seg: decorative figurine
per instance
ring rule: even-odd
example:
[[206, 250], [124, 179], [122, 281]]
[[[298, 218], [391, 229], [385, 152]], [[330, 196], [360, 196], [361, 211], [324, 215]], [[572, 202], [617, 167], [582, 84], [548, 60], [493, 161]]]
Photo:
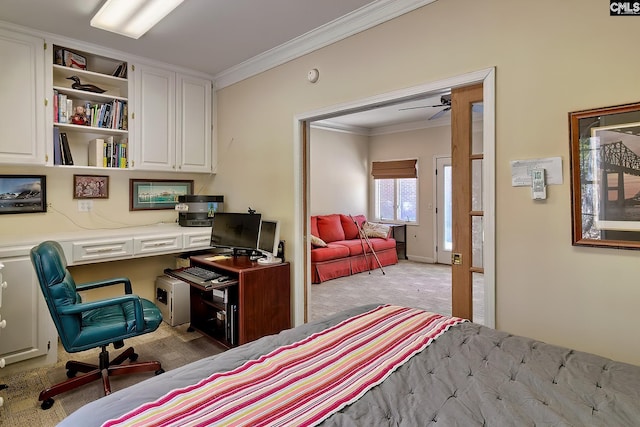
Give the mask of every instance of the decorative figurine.
[[71, 119], [71, 123], [79, 125], [87, 125], [87, 118], [85, 110], [86, 109], [82, 106], [76, 106], [75, 108], [75, 112]]
[[71, 87], [78, 90], [87, 91], [97, 93], [102, 93], [106, 91], [92, 84], [82, 84], [78, 76], [75, 75], [73, 76], [66, 78], [74, 81], [74, 82]]

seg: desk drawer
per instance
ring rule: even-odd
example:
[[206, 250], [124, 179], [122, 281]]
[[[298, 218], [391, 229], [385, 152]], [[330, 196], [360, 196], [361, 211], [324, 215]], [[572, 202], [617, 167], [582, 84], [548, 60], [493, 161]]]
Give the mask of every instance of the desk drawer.
[[133, 238], [123, 238], [121, 239], [104, 239], [79, 242], [72, 242], [73, 263], [106, 260], [116, 258], [128, 258], [133, 256]]
[[206, 232], [201, 233], [183, 234], [183, 246], [185, 250], [198, 249], [202, 249], [209, 248], [211, 239], [211, 232], [209, 227]]
[[177, 234], [173, 235], [156, 235], [145, 237], [143, 236], [134, 238], [134, 252], [136, 255], [141, 254], [150, 254], [168, 252], [175, 252], [182, 249], [182, 236]]

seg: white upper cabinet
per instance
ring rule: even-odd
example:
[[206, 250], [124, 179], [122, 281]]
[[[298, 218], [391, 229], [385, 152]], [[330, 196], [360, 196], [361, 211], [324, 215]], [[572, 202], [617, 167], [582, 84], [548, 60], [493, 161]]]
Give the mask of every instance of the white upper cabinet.
[[176, 149], [178, 170], [184, 172], [211, 172], [212, 126], [212, 81], [182, 74], [177, 74], [176, 87], [176, 95], [178, 119], [176, 123]]
[[42, 165], [46, 164], [45, 139], [45, 102], [44, 39], [0, 28], [0, 60], [0, 91], [2, 98], [0, 104], [0, 130], [2, 134], [0, 141], [0, 164], [32, 164]]
[[154, 67], [136, 64], [134, 68], [135, 87], [134, 92], [135, 108], [132, 117], [135, 145], [134, 167], [138, 169], [159, 170], [175, 170], [176, 159], [175, 150], [175, 73]]
[[133, 121], [136, 143], [134, 169], [185, 172], [211, 172], [211, 161], [212, 85], [211, 81], [142, 64], [134, 65], [135, 83], [135, 111]]

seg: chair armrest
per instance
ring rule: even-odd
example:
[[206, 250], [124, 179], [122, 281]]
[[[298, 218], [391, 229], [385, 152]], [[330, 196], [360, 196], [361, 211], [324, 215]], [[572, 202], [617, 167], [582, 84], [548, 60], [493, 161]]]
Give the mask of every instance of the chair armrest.
[[134, 302], [134, 310], [136, 326], [136, 330], [140, 331], [144, 329], [144, 320], [142, 304], [139, 295], [124, 295], [116, 297], [83, 303], [74, 304], [67, 306], [62, 306], [58, 308], [59, 313], [63, 315], [80, 314], [84, 312], [104, 307], [121, 305], [127, 302]]
[[120, 277], [118, 278], [113, 278], [104, 280], [89, 282], [77, 285], [76, 286], [76, 291], [84, 291], [97, 288], [119, 284], [123, 283], [125, 288], [125, 294], [132, 294], [132, 288], [131, 283], [129, 279], [124, 277]]

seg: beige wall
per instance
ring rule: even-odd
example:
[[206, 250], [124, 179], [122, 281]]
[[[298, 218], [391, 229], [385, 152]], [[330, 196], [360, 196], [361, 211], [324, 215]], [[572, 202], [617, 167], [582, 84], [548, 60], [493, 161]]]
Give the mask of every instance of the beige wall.
[[[294, 195], [294, 117], [303, 113], [490, 67], [496, 66], [496, 245], [497, 255], [496, 294], [497, 328], [515, 333], [640, 364], [640, 347], [634, 320], [640, 295], [637, 277], [639, 252], [633, 251], [572, 247], [567, 113], [574, 110], [639, 101], [634, 89], [640, 60], [633, 50], [633, 41], [640, 39], [640, 26], [637, 19], [611, 17], [601, 1], [583, 0], [516, 2], [504, 0], [449, 0], [437, 2], [218, 92], [218, 130], [221, 164], [213, 188], [229, 195], [231, 208], [252, 204], [254, 208], [274, 210], [269, 216], [283, 218], [283, 234], [291, 241], [296, 207]], [[547, 201], [533, 204], [527, 189], [511, 187], [509, 160], [556, 156], [563, 157], [564, 185], [549, 187]], [[315, 85], [306, 81], [307, 70], [318, 67], [321, 77]]]
[[349, 133], [312, 128], [310, 141], [310, 215], [317, 215], [339, 213], [357, 215], [361, 214], [368, 215], [368, 196], [369, 150], [368, 137]]
[[450, 127], [436, 127], [411, 131], [371, 137], [370, 152], [371, 161], [386, 160], [399, 160], [413, 158], [418, 158], [418, 189], [419, 193], [418, 224], [407, 227], [407, 254], [410, 260], [425, 262], [435, 262], [434, 242], [435, 238], [434, 225], [435, 218], [434, 167], [434, 156], [450, 156], [451, 134]]

